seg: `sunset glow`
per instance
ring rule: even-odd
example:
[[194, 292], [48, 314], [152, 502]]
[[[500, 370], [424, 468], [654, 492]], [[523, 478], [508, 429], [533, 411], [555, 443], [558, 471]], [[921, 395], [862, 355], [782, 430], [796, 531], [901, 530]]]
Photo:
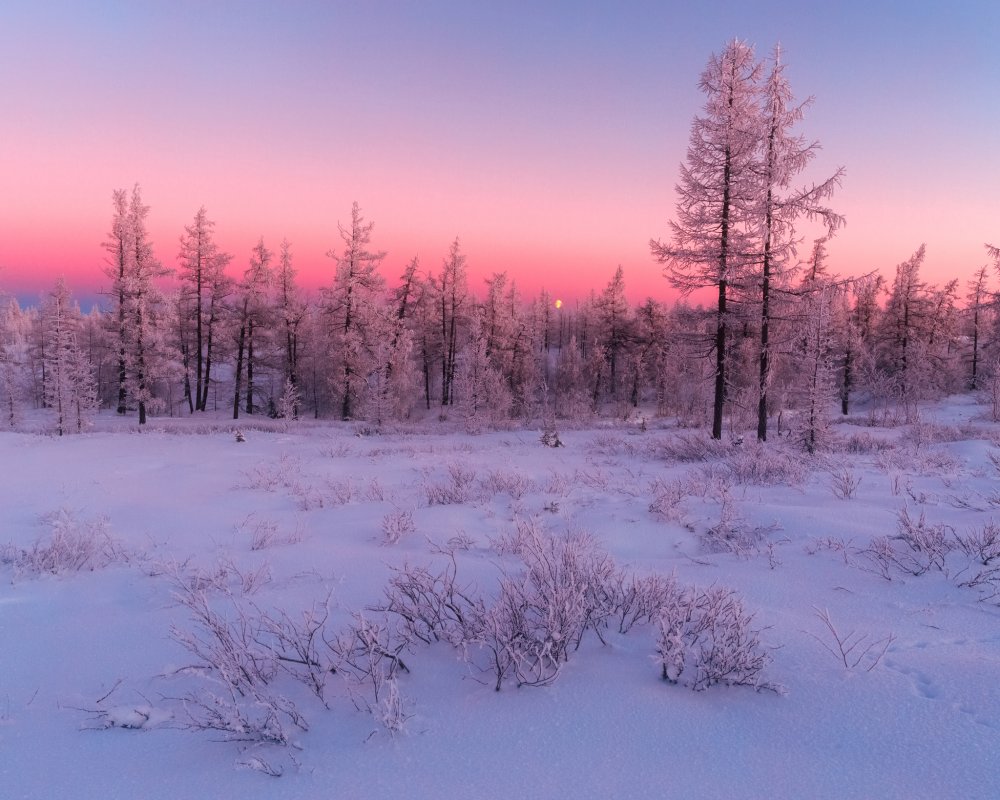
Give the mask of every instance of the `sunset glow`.
[[476, 292], [493, 272], [507, 271], [524, 293], [559, 286], [568, 300], [602, 288], [622, 263], [630, 299], [674, 296], [649, 254], [649, 238], [666, 236], [691, 119], [702, 106], [696, 79], [707, 57], [734, 36], [753, 42], [761, 54], [781, 41], [796, 95], [816, 97], [799, 129], [824, 146], [814, 164], [816, 177], [844, 164], [848, 178], [832, 203], [849, 221], [830, 249], [831, 268], [847, 274], [892, 268], [926, 240], [928, 280], [967, 276], [983, 262], [982, 242], [1000, 238], [995, 191], [1000, 165], [994, 149], [1000, 114], [991, 97], [1000, 78], [992, 37], [1000, 22], [997, 4], [979, 1], [908, 17], [891, 3], [840, 4], [803, 11], [793, 4], [618, 4], [340, 3], [12, 3], [0, 31], [5, 109], [0, 121], [0, 162], [6, 189], [0, 196], [0, 289], [30, 299], [63, 272], [81, 297], [100, 291], [112, 189], [142, 184], [157, 256], [174, 267], [178, 238], [201, 204], [216, 222], [218, 239], [240, 271], [259, 235], [272, 246], [288, 237], [304, 282], [313, 288], [329, 282], [333, 263], [325, 256], [356, 199], [376, 226], [373, 242], [389, 253], [383, 267], [390, 284], [414, 255], [426, 270], [437, 270], [453, 238], [460, 237]]

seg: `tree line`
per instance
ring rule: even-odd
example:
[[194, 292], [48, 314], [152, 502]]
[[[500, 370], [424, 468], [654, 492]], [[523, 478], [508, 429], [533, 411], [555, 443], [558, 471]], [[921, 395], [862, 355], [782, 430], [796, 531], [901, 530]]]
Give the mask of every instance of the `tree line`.
[[[914, 415], [920, 401], [944, 393], [997, 383], [998, 299], [988, 280], [1000, 264], [1000, 252], [993, 246], [961, 295], [957, 279], [939, 287], [921, 280], [924, 246], [898, 265], [891, 283], [876, 273], [845, 278], [830, 274], [826, 264], [828, 245], [845, 220], [826, 204], [845, 174], [841, 168], [821, 183], [792, 186], [820, 146], [793, 132], [808, 104], [795, 102], [778, 48], [762, 62], [748, 45], [734, 40], [710, 60], [698, 83], [707, 100], [693, 123], [668, 240], [651, 239], [651, 251], [682, 298], [671, 305], [652, 298], [630, 306], [621, 266], [604, 286], [571, 308], [558, 308], [547, 291], [526, 297], [506, 272], [492, 274], [478, 291], [470, 283], [465, 255], [457, 238], [435, 270], [412, 258], [389, 286], [383, 270], [387, 255], [372, 244], [374, 226], [354, 202], [349, 222], [339, 226], [340, 243], [328, 252], [334, 269], [326, 287], [310, 296], [298, 284], [292, 245], [284, 240], [274, 252], [260, 239], [239, 265], [215, 243], [214, 223], [202, 207], [182, 233], [173, 269], [156, 260], [148, 231], [148, 208], [138, 187], [113, 192], [111, 224], [105, 241], [108, 308], [83, 315], [60, 279], [36, 308], [22, 308], [12, 298], [0, 310], [0, 390], [8, 428], [17, 428], [25, 408], [45, 409], [58, 434], [84, 429], [100, 407], [137, 418], [231, 410], [233, 419], [257, 415], [365, 420], [373, 425], [436, 415], [461, 419], [470, 430], [516, 422], [548, 424], [595, 414], [656, 413], [692, 426], [709, 425], [714, 438], [753, 431], [762, 442], [773, 432], [795, 435], [809, 451], [821, 447], [836, 407], [846, 416], [861, 393], [870, 415]], [[796, 226], [802, 220], [819, 221], [824, 231], [804, 256]], [[716, 298], [711, 308], [690, 305], [689, 294], [709, 287]]]

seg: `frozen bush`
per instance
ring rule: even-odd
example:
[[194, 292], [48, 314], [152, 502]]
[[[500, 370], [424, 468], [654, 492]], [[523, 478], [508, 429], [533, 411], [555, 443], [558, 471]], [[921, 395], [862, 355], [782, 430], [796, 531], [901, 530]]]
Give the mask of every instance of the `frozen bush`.
[[447, 467], [448, 479], [446, 483], [433, 483], [425, 481], [424, 486], [425, 494], [428, 506], [438, 505], [461, 504], [472, 500], [474, 496], [474, 488], [477, 476], [475, 472], [457, 463], [453, 463]]
[[831, 477], [830, 488], [835, 497], [842, 500], [853, 499], [862, 479], [845, 466], [837, 471], [830, 472]]
[[381, 524], [385, 544], [395, 544], [405, 535], [415, 532], [416, 528], [411, 510], [395, 509], [383, 517]]
[[684, 681], [693, 689], [700, 691], [717, 684], [750, 686], [758, 690], [777, 688], [762, 680], [762, 672], [772, 659], [760, 642], [760, 630], [753, 627], [753, 615], [745, 611], [741, 602], [732, 590], [712, 587], [706, 590], [693, 590], [672, 594], [668, 603], [661, 610], [657, 622], [655, 661], [660, 666], [662, 679], [672, 683]]
[[958, 548], [964, 553], [985, 567], [995, 560], [1000, 559], [1000, 527], [991, 519], [981, 528], [971, 530], [966, 534], [960, 534], [956, 532], [953, 534]]
[[618, 571], [611, 584], [611, 592], [613, 600], [611, 609], [614, 617], [618, 622], [618, 632], [624, 634], [629, 632], [635, 625], [650, 624], [659, 619], [664, 608], [670, 607], [677, 602], [682, 590], [678, 586], [673, 576], [652, 575], [641, 577]]
[[493, 470], [480, 480], [483, 496], [490, 497], [505, 493], [515, 500], [521, 499], [525, 494], [537, 491], [537, 487], [532, 479], [519, 472]]
[[867, 455], [883, 452], [894, 449], [895, 445], [890, 441], [876, 437], [867, 432], [853, 433], [842, 441], [837, 448], [848, 454]]
[[407, 565], [395, 571], [385, 590], [385, 603], [375, 609], [396, 615], [402, 622], [408, 636], [429, 644], [435, 641], [444, 641], [458, 647], [475, 639], [477, 633], [474, 622], [474, 600], [470, 597], [468, 588], [458, 586], [456, 582], [457, 568], [454, 557], [450, 557], [442, 571], [435, 573], [426, 568]]
[[[260, 617], [231, 595], [211, 597], [203, 590], [191, 588], [189, 582], [175, 582], [175, 597], [190, 613], [194, 628], [190, 630], [176, 626], [171, 627], [171, 636], [201, 662], [195, 670], [208, 684], [188, 693], [182, 698], [192, 729], [222, 732], [231, 741], [262, 742], [285, 745], [289, 743], [289, 724], [305, 731], [309, 726], [292, 701], [272, 689], [269, 685], [278, 673], [278, 662], [273, 650], [261, 642], [267, 633]], [[225, 614], [216, 606], [227, 605]]]
[[115, 563], [128, 563], [131, 557], [121, 544], [109, 534], [109, 521], [104, 516], [82, 521], [71, 510], [61, 509], [46, 516], [43, 520], [50, 528], [48, 535], [40, 537], [29, 548], [22, 548], [10, 543], [0, 549], [0, 563], [12, 566], [17, 574], [36, 576], [46, 573], [55, 574], [99, 569]]
[[650, 490], [652, 497], [649, 507], [649, 512], [669, 521], [678, 522], [683, 518], [683, 503], [691, 495], [693, 487], [688, 479], [667, 481], [657, 477], [650, 485]]
[[719, 507], [718, 521], [706, 528], [700, 535], [705, 546], [710, 552], [723, 553], [731, 553], [742, 558], [748, 558], [760, 552], [760, 544], [776, 526], [763, 527], [751, 526], [740, 513], [726, 483], [721, 481], [715, 485], [713, 492]]
[[686, 463], [702, 462], [724, 458], [733, 451], [733, 447], [719, 440], [710, 438], [703, 434], [679, 434], [673, 437], [666, 438], [661, 442], [659, 455], [665, 460]]
[[762, 445], [753, 445], [733, 450], [724, 462], [729, 476], [734, 483], [741, 485], [795, 485], [801, 483], [806, 473], [805, 465], [800, 457], [785, 451]]
[[331, 642], [330, 647], [335, 654], [340, 672], [351, 680], [359, 691], [351, 692], [356, 706], [364, 708], [378, 718], [384, 709], [380, 709], [399, 671], [410, 672], [400, 654], [407, 646], [408, 640], [385, 621], [370, 619], [359, 613], [355, 613], [351, 624]]
[[944, 570], [946, 556], [951, 551], [954, 531], [951, 527], [943, 524], [931, 525], [927, 523], [924, 512], [915, 520], [908, 514], [908, 510], [905, 506], [897, 514], [897, 539], [906, 544], [913, 556], [905, 561], [909, 568], [905, 570], [917, 576], [932, 569]]

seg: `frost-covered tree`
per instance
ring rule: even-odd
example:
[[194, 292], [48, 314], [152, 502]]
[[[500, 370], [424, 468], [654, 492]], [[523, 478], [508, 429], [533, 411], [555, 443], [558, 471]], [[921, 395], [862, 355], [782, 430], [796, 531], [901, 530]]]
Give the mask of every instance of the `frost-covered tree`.
[[[768, 392], [772, 355], [771, 327], [773, 315], [772, 302], [772, 281], [781, 283], [792, 267], [796, 249], [795, 223], [798, 218], [821, 219], [830, 236], [843, 222], [843, 218], [822, 204], [839, 185], [844, 172], [842, 168], [824, 182], [792, 190], [792, 181], [810, 162], [819, 148], [818, 142], [807, 143], [804, 137], [792, 134], [792, 129], [804, 117], [804, 108], [812, 101], [796, 104], [784, 71], [780, 48], [776, 46], [771, 57], [769, 74], [762, 88], [760, 178], [758, 213], [761, 245], [760, 264], [756, 271], [760, 295], [757, 419], [757, 438], [766, 442], [768, 417]], [[813, 270], [818, 269], [825, 236], [814, 251]]]
[[[284, 373], [286, 389], [282, 397], [291, 396], [300, 401], [298, 389], [299, 381], [299, 360], [302, 344], [301, 340], [302, 332], [307, 313], [307, 305], [296, 282], [296, 271], [293, 267], [290, 244], [286, 238], [281, 244], [276, 281], [276, 312], [281, 324], [282, 329], [280, 338], [284, 357]], [[289, 383], [297, 390], [290, 396], [286, 387]], [[292, 412], [294, 417], [298, 417], [298, 407], [296, 404]]]
[[237, 289], [236, 324], [236, 356], [234, 378], [234, 395], [233, 418], [238, 420], [240, 407], [243, 374], [246, 367], [246, 414], [254, 413], [254, 369], [256, 362], [255, 339], [268, 321], [268, 300], [267, 293], [272, 281], [271, 266], [272, 253], [265, 246], [262, 236], [251, 252], [248, 267]]
[[401, 274], [399, 286], [394, 290], [378, 324], [381, 333], [376, 336], [373, 356], [374, 368], [369, 377], [367, 417], [379, 426], [389, 419], [405, 417], [409, 413], [418, 382], [417, 369], [411, 354], [414, 348], [414, 332], [410, 326], [422, 289], [418, 258], [413, 258]]
[[197, 212], [191, 225], [185, 227], [185, 233], [180, 240], [181, 247], [178, 257], [180, 264], [179, 276], [183, 285], [183, 301], [180, 312], [189, 320], [183, 331], [187, 343], [182, 346], [185, 351], [193, 351], [195, 381], [193, 410], [206, 411], [216, 339], [224, 308], [224, 300], [231, 290], [230, 282], [224, 271], [231, 258], [229, 254], [221, 252], [214, 240], [214, 222], [209, 220], [204, 205]]
[[112, 281], [111, 296], [112, 308], [110, 318], [113, 322], [117, 373], [117, 397], [116, 412], [122, 416], [127, 411], [127, 365], [129, 344], [127, 287], [129, 270], [134, 251], [131, 239], [133, 234], [130, 227], [127, 192], [123, 189], [114, 190], [112, 197], [114, 210], [111, 229], [104, 246], [109, 256], [104, 272]]
[[129, 241], [132, 254], [127, 260], [124, 294], [126, 302], [126, 328], [128, 339], [126, 350], [126, 393], [138, 404], [139, 424], [145, 424], [148, 408], [154, 399], [153, 387], [155, 380], [170, 375], [172, 364], [166, 345], [166, 331], [163, 322], [163, 298], [154, 283], [155, 279], [165, 276], [168, 272], [155, 257], [147, 229], [148, 206], [143, 203], [140, 189], [138, 185], [133, 188], [128, 211]]
[[754, 237], [760, 200], [760, 185], [757, 167], [761, 126], [758, 87], [761, 71], [751, 46], [735, 39], [718, 55], [712, 55], [698, 85], [707, 98], [703, 114], [693, 121], [687, 154], [676, 190], [678, 199], [675, 219], [670, 222], [671, 242], [650, 241], [653, 256], [664, 265], [672, 285], [686, 295], [698, 289], [713, 287], [717, 293], [714, 336], [715, 372], [712, 438], [721, 439], [727, 375], [726, 362], [730, 321], [729, 297], [730, 285], [744, 277], [750, 256], [755, 249]]
[[511, 401], [509, 390], [503, 375], [493, 365], [487, 353], [487, 338], [482, 311], [478, 310], [472, 317], [468, 342], [459, 355], [455, 383], [455, 403], [463, 415], [467, 431], [477, 432], [486, 427], [493, 427], [508, 417]]
[[53, 428], [60, 437], [75, 428], [79, 433], [90, 420], [96, 408], [96, 389], [87, 359], [77, 342], [80, 313], [63, 278], [59, 278], [53, 288], [44, 298], [39, 318], [45, 342], [44, 354], [45, 366], [44, 401], [53, 417]]
[[31, 321], [30, 316], [24, 313], [14, 298], [6, 298], [4, 303], [0, 306], [0, 401], [3, 424], [12, 429], [18, 425], [20, 417], [20, 407], [28, 392], [28, 380], [26, 368], [28, 361], [29, 333]]
[[331, 379], [341, 418], [345, 420], [353, 418], [365, 389], [367, 377], [372, 367], [372, 354], [378, 332], [378, 307], [384, 287], [384, 279], [378, 270], [386, 252], [369, 250], [374, 222], [365, 222], [357, 201], [352, 206], [351, 224], [347, 227], [338, 225], [344, 248], [339, 252], [332, 250], [326, 254], [337, 262], [333, 285], [325, 291], [324, 310], [329, 322], [333, 367]]
[[978, 388], [980, 380], [981, 340], [986, 316], [995, 304], [992, 293], [988, 287], [988, 265], [983, 265], [978, 269], [973, 278], [968, 284], [967, 303], [967, 314], [969, 318], [969, 336], [971, 343], [970, 367], [971, 373], [969, 383], [971, 389]]
[[618, 399], [628, 350], [631, 340], [631, 319], [629, 306], [625, 294], [624, 269], [619, 265], [611, 280], [596, 300], [595, 307], [598, 326], [598, 343], [607, 365], [607, 387], [608, 395], [613, 401]]
[[821, 281], [804, 299], [805, 308], [802, 317], [804, 325], [802, 348], [796, 358], [800, 380], [797, 391], [800, 396], [799, 405], [800, 409], [796, 434], [808, 453], [815, 453], [827, 441], [830, 422], [830, 411], [836, 395], [833, 316], [837, 293], [842, 290], [830, 281]]
[[469, 302], [467, 282], [466, 256], [461, 252], [459, 239], [455, 238], [451, 246], [448, 257], [444, 260], [440, 274], [434, 286], [437, 311], [438, 342], [441, 368], [441, 406], [453, 405], [455, 376], [460, 345], [459, 340], [460, 329], [466, 319]]

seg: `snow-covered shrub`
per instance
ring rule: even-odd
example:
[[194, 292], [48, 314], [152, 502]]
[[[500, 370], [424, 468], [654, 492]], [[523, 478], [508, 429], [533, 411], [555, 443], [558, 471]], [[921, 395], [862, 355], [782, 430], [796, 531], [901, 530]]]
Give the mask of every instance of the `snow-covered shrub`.
[[232, 595], [210, 595], [204, 590], [192, 588], [188, 581], [175, 581], [175, 597], [190, 613], [193, 630], [172, 625], [171, 636], [200, 661], [196, 672], [205, 680], [205, 684], [185, 694], [182, 698], [191, 729], [219, 731], [230, 741], [261, 742], [284, 745], [289, 744], [290, 726], [306, 731], [309, 726], [292, 701], [269, 686], [278, 673], [278, 659], [274, 651], [263, 643], [266, 633], [261, 617]]
[[523, 495], [538, 490], [533, 480], [522, 473], [510, 471], [491, 470], [486, 476], [480, 479], [480, 484], [484, 496], [491, 497], [500, 494], [506, 494], [516, 500], [520, 499]]
[[12, 566], [16, 573], [36, 576], [45, 573], [55, 574], [99, 569], [115, 563], [127, 563], [132, 558], [119, 541], [110, 535], [108, 518], [102, 517], [86, 520], [79, 519], [75, 513], [67, 509], [61, 509], [44, 517], [50, 529], [48, 534], [38, 538], [29, 548], [22, 548], [10, 543], [0, 548], [0, 563]]
[[426, 568], [407, 565], [395, 571], [385, 590], [385, 603], [375, 609], [396, 615], [401, 621], [408, 636], [429, 644], [435, 641], [445, 641], [457, 647], [473, 640], [476, 636], [473, 608], [476, 602], [470, 597], [468, 588], [458, 586], [456, 582], [457, 568], [454, 557], [450, 557], [441, 571], [433, 572]]
[[326, 483], [326, 491], [324, 494], [327, 502], [322, 505], [339, 506], [345, 505], [351, 502], [355, 495], [355, 488], [351, 479], [329, 479]]
[[925, 513], [921, 511], [919, 518], [914, 520], [910, 515], [906, 506], [897, 513], [897, 539], [906, 544], [913, 555], [903, 559], [901, 565], [906, 564], [906, 571], [919, 575], [932, 569], [943, 570], [946, 557], [953, 547], [952, 543], [954, 531], [950, 526], [943, 524], [932, 525], [926, 522]]
[[846, 467], [843, 467], [838, 470], [830, 473], [831, 477], [830, 488], [835, 497], [842, 500], [853, 499], [859, 486], [861, 481], [861, 477], [856, 475], [853, 471]]
[[730, 445], [719, 440], [710, 438], [704, 434], [692, 433], [690, 434], [681, 434], [663, 439], [660, 443], [659, 456], [665, 460], [684, 463], [702, 462], [720, 459], [730, 454], [734, 448]]
[[922, 575], [932, 570], [944, 571], [946, 558], [954, 548], [954, 531], [950, 526], [943, 524], [932, 525], [927, 522], [923, 511], [915, 521], [905, 507], [897, 513], [897, 534], [891, 537], [881, 536], [873, 538], [869, 545], [854, 552], [871, 563], [874, 572], [887, 580], [891, 580], [894, 572], [901, 572], [916, 576]]
[[278, 525], [275, 521], [266, 519], [258, 519], [255, 514], [251, 513], [236, 525], [236, 533], [243, 535], [249, 535], [250, 541], [250, 550], [258, 551], [281, 545], [299, 543], [302, 539], [301, 530], [296, 530], [290, 533], [285, 533], [280, 530]]
[[381, 524], [385, 544], [395, 544], [405, 535], [415, 532], [416, 528], [411, 511], [404, 509], [395, 509], [383, 517]]
[[636, 625], [649, 624], [658, 620], [663, 609], [671, 606], [676, 602], [682, 591], [673, 576], [667, 577], [656, 574], [640, 577], [619, 570], [611, 583], [613, 617], [618, 620], [618, 633], [626, 634]]
[[353, 682], [352, 698], [357, 706], [366, 710], [382, 721], [386, 714], [385, 704], [389, 694], [396, 692], [395, 679], [399, 671], [410, 672], [400, 655], [410, 642], [385, 620], [370, 619], [359, 613], [354, 613], [352, 623], [329, 644], [337, 658], [336, 662], [340, 672]]
[[678, 522], [683, 518], [683, 503], [690, 496], [692, 489], [690, 481], [686, 479], [665, 480], [657, 477], [650, 485], [652, 499], [649, 505], [649, 512], [669, 521]]
[[894, 449], [896, 445], [890, 441], [876, 437], [867, 432], [861, 432], [852, 434], [837, 444], [835, 448], [849, 454], [868, 455]]
[[273, 654], [276, 666], [304, 685], [326, 706], [325, 688], [329, 677], [337, 672], [327, 640], [326, 628], [330, 611], [330, 594], [323, 601], [314, 604], [297, 615], [293, 615], [282, 609], [266, 613], [256, 609], [260, 619], [257, 642]]
[[776, 449], [771, 446], [754, 445], [733, 449], [724, 462], [728, 473], [733, 482], [740, 485], [795, 485], [801, 483], [806, 473], [806, 469], [801, 457], [784, 450]]
[[750, 525], [740, 513], [730, 492], [728, 482], [715, 482], [710, 490], [719, 506], [718, 520], [701, 531], [701, 537], [704, 544], [710, 552], [723, 553], [731, 553], [743, 558], [748, 558], [758, 553], [760, 549], [760, 543], [774, 530], [774, 526], [763, 527]]
[[448, 481], [444, 483], [434, 483], [425, 481], [424, 489], [428, 506], [438, 505], [461, 504], [473, 500], [477, 474], [458, 463], [453, 463], [447, 466]]
[[985, 567], [996, 560], [1000, 560], [1000, 527], [991, 519], [981, 528], [973, 528], [967, 534], [953, 533], [958, 549]]
[[760, 630], [753, 626], [754, 615], [744, 609], [741, 601], [732, 590], [714, 587], [704, 590], [691, 589], [684, 593], [673, 593], [660, 612], [657, 622], [655, 659], [661, 668], [662, 679], [678, 684], [686, 674], [684, 682], [693, 689], [700, 691], [717, 684], [750, 686], [758, 690], [777, 688], [763, 680], [762, 672], [772, 659], [760, 641]]
[[954, 456], [944, 450], [933, 448], [922, 448], [918, 450], [912, 449], [901, 449], [879, 452], [876, 459], [876, 464], [883, 470], [887, 472], [896, 470], [925, 475], [956, 474], [961, 466], [961, 462]]

